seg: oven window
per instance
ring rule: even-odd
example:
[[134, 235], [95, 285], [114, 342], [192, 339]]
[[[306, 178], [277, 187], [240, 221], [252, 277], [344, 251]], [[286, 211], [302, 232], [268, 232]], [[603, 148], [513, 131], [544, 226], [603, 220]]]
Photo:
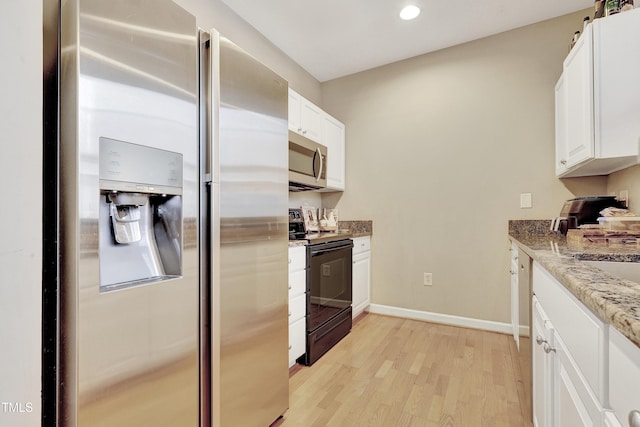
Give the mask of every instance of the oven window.
[[320, 271], [320, 277], [318, 293], [319, 297], [325, 301], [327, 305], [338, 305], [343, 308], [345, 307], [344, 303], [350, 304], [349, 296], [346, 291], [347, 282], [345, 274], [345, 261], [342, 257], [341, 259], [331, 261], [321, 264]]
[[348, 248], [312, 256], [311, 260], [309, 310], [309, 329], [312, 330], [329, 320], [351, 305], [352, 301], [351, 276], [352, 272], [351, 265], [351, 248]]

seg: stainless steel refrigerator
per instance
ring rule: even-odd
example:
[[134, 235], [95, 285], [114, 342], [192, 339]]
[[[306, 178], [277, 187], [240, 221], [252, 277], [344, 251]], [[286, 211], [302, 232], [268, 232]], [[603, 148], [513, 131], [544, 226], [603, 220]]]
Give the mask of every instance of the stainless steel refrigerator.
[[212, 32], [211, 44], [219, 73], [213, 92], [219, 95], [218, 160], [220, 171], [220, 285], [216, 299], [219, 303], [219, 391], [220, 403], [219, 421], [221, 426], [268, 426], [288, 409], [288, 115], [288, 83], [230, 41]]
[[43, 425], [126, 426], [268, 425], [288, 407], [286, 264], [287, 146], [287, 85], [283, 80], [213, 32], [198, 34], [195, 17], [169, 0], [71, 0], [58, 3], [60, 45], [45, 81], [45, 192], [45, 216], [51, 215], [45, 243], [43, 346]]

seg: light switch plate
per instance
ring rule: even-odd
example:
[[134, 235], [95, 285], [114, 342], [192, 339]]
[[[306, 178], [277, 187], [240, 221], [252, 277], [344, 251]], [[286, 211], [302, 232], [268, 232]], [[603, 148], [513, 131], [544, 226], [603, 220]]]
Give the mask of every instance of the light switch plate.
[[532, 208], [532, 193], [521, 193], [520, 196], [520, 208]]

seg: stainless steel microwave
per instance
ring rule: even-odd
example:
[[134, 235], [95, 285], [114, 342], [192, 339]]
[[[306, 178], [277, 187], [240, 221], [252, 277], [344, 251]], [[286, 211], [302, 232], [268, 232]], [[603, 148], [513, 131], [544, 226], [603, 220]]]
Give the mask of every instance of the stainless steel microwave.
[[303, 191], [321, 189], [326, 187], [327, 148], [322, 145], [294, 132], [289, 131], [289, 191]]

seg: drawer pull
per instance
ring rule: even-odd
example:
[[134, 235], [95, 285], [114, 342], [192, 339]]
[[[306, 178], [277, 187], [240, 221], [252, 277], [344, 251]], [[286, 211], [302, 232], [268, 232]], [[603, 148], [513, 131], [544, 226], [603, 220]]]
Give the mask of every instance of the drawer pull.
[[640, 411], [636, 410], [632, 410], [629, 414], [629, 426], [632, 427], [640, 427]]
[[547, 341], [542, 338], [542, 337], [538, 335], [536, 338], [536, 342], [538, 345], [542, 345], [543, 343], [547, 343]]
[[556, 349], [552, 347], [546, 342], [545, 342], [543, 346], [543, 350], [548, 354], [552, 352], [556, 352]]
[[289, 284], [288, 289], [291, 290], [292, 288], [291, 284], [290, 286]]
[[292, 345], [289, 345], [289, 350], [293, 349], [292, 348]]

